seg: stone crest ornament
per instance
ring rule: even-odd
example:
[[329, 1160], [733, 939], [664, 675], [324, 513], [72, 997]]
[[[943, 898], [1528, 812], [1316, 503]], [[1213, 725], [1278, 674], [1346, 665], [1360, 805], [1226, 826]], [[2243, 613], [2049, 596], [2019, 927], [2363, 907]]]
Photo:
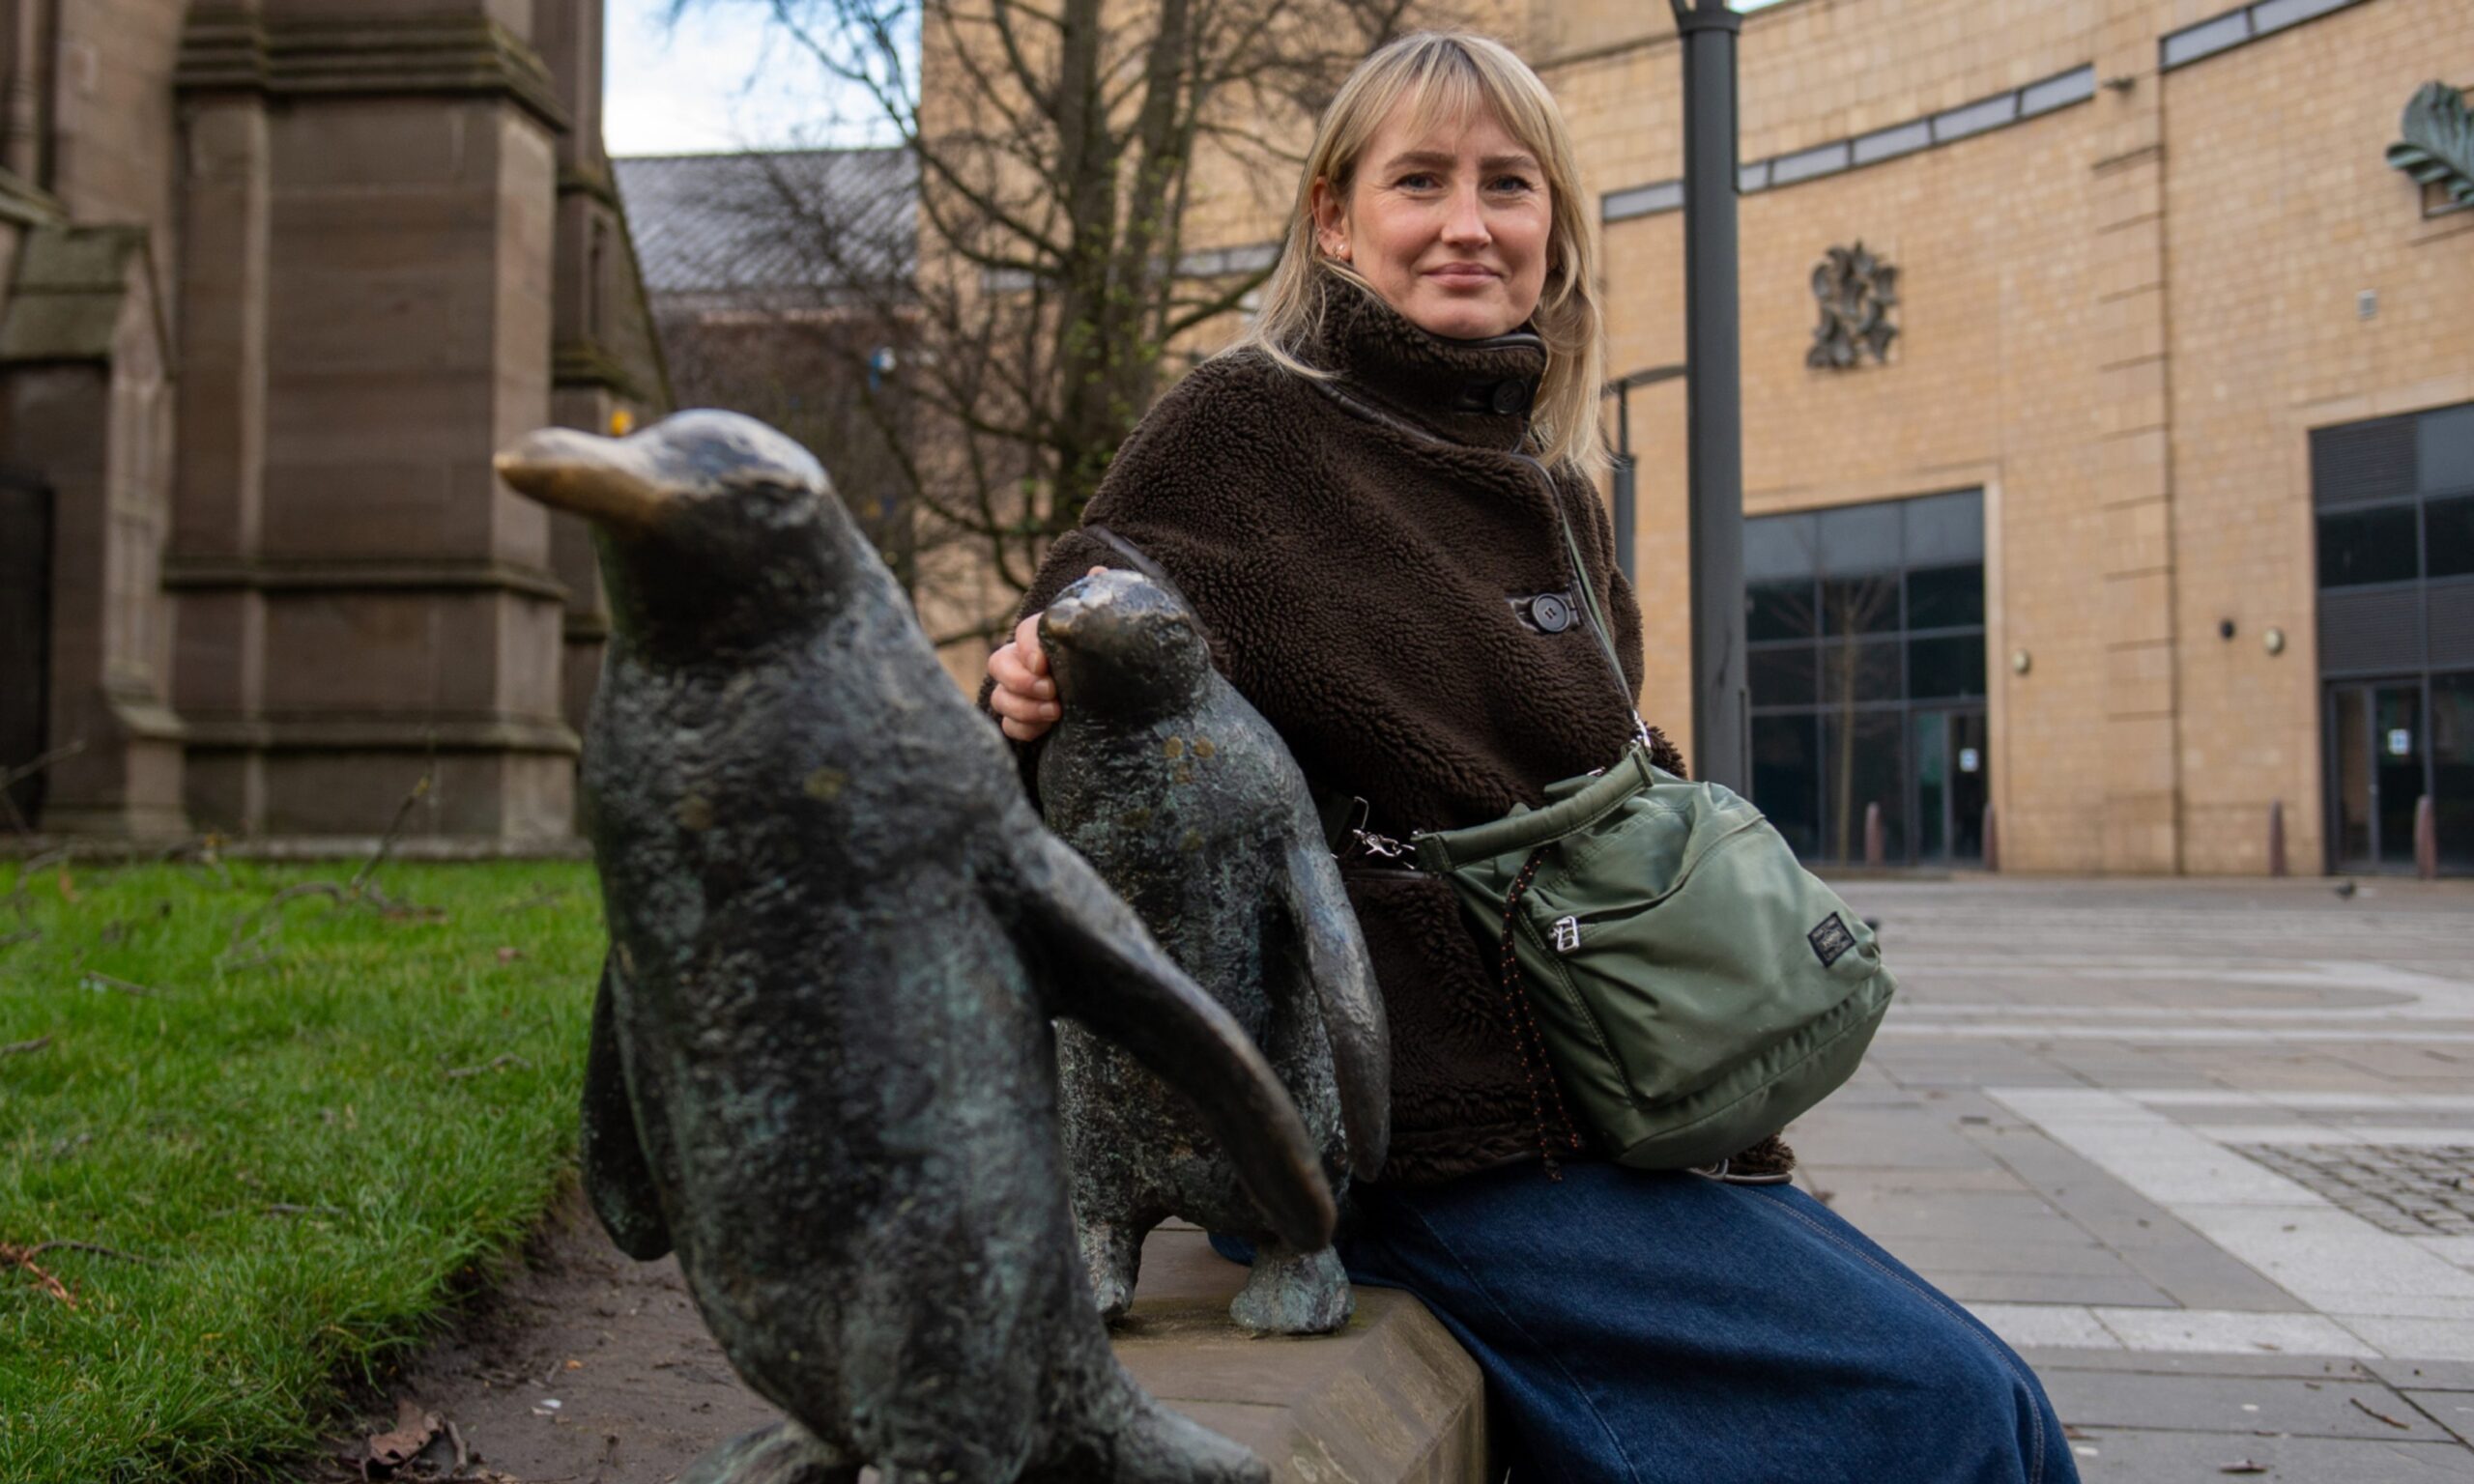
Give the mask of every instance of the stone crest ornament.
[[1812, 271], [1811, 286], [1819, 307], [1819, 320], [1807, 357], [1807, 366], [1823, 369], [1854, 369], [1868, 351], [1876, 362], [1885, 362], [1887, 349], [1900, 330], [1891, 321], [1891, 311], [1897, 307], [1898, 270], [1867, 250], [1859, 240], [1853, 246], [1832, 246]]
[[615, 1241], [638, 1259], [673, 1250], [701, 1313], [737, 1372], [789, 1419], [726, 1445], [689, 1470], [684, 1484], [854, 1484], [868, 1464], [891, 1484], [1269, 1484], [1251, 1452], [1159, 1406], [1118, 1366], [1078, 1262], [1058, 1128], [1052, 1016], [1076, 1019], [1183, 1091], [1280, 1239], [1309, 1251], [1329, 1243], [1336, 1211], [1315, 1149], [1280, 1081], [1239, 1025], [1168, 959], [1127, 906], [1032, 812], [1005, 744], [948, 679], [895, 583], [805, 450], [761, 422], [695, 411], [616, 441], [560, 429], [533, 434], [498, 458], [500, 474], [520, 493], [592, 521], [614, 626], [585, 747], [584, 790], [611, 938], [585, 1072], [586, 1192]]
[[2421, 88], [2404, 108], [2401, 121], [2402, 140], [2388, 147], [2386, 161], [2427, 187], [2437, 187], [2447, 202], [2439, 211], [2474, 210], [2474, 108], [2469, 108], [2465, 91], [2434, 80]]
[[[1039, 629], [1065, 713], [1039, 755], [1039, 793], [1046, 819], [1134, 907], [1175, 959], [1254, 1038], [1295, 1101], [1336, 1187], [1381, 1170], [1388, 1137], [1390, 1048], [1374, 973], [1306, 781], [1275, 728], [1214, 669], [1199, 619], [1174, 588], [1136, 572], [1109, 570], [1081, 579], [1048, 605]], [[1337, 1254], [1295, 1249], [1267, 1229], [1223, 1153], [1172, 1088], [1088, 1032], [1067, 1025], [1058, 1031], [1064, 1123], [1078, 1230], [1103, 1318], [1120, 1318], [1132, 1299], [1144, 1235], [1172, 1214], [1253, 1243], [1252, 1276], [1230, 1307], [1237, 1324], [1253, 1333], [1327, 1333], [1346, 1324], [1354, 1299]]]

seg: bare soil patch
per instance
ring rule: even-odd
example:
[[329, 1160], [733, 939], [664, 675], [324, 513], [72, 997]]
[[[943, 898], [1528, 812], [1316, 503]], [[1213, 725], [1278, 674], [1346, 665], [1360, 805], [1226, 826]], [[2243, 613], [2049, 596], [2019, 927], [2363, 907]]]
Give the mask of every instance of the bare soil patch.
[[413, 1461], [394, 1471], [371, 1468], [367, 1477], [423, 1481], [460, 1479], [473, 1484], [669, 1484], [707, 1448], [776, 1418], [779, 1412], [741, 1384], [702, 1323], [673, 1260], [639, 1265], [614, 1249], [579, 1196], [570, 1194], [532, 1250], [530, 1261], [494, 1293], [476, 1301], [472, 1321], [409, 1362], [306, 1478], [318, 1484], [362, 1479], [369, 1440], [434, 1413], [438, 1431]]

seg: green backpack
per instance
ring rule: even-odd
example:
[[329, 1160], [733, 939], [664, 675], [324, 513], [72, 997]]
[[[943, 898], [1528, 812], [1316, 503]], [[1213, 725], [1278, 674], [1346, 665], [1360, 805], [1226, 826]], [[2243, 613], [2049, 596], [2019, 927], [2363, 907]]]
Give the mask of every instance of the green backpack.
[[[1645, 1170], [1709, 1167], [1760, 1142], [1822, 1100], [1855, 1072], [1896, 990], [1869, 927], [1830, 889], [1799, 865], [1790, 845], [1750, 803], [1719, 785], [1690, 783], [1651, 765], [1647, 728], [1635, 716], [1636, 741], [1612, 767], [1549, 786], [1546, 805], [1477, 826], [1412, 837], [1419, 868], [1450, 879], [1467, 910], [1501, 946], [1501, 969], [1524, 1060], [1539, 1059], [1619, 1163]], [[1562, 530], [1589, 619], [1620, 686], [1623, 672], [1568, 522]]]

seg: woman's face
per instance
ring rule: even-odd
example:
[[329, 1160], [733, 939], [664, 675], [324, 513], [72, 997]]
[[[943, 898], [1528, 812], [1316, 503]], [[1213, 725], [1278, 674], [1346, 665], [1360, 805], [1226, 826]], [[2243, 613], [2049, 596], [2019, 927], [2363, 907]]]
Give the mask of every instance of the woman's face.
[[1474, 339], [1506, 333], [1528, 321], [1542, 292], [1551, 228], [1551, 200], [1541, 163], [1488, 112], [1414, 135], [1405, 102], [1382, 125], [1363, 157], [1344, 201], [1321, 179], [1312, 187], [1317, 243], [1324, 254], [1348, 264], [1403, 316], [1430, 332], [1450, 338]]

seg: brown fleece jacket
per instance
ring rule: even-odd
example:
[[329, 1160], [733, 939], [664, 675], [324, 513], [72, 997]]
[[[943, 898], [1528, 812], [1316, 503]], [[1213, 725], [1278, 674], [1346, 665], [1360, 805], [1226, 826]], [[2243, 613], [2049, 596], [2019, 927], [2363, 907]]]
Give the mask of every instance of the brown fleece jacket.
[[[1612, 528], [1595, 492], [1577, 472], [1551, 476], [1528, 455], [1527, 409], [1546, 356], [1529, 333], [1460, 343], [1428, 335], [1361, 290], [1334, 284], [1315, 362], [1338, 375], [1320, 384], [1244, 352], [1206, 361], [1165, 396], [1123, 447], [1079, 529], [1055, 543], [1021, 609], [1035, 613], [1092, 566], [1131, 564], [1093, 527], [1128, 541], [1174, 579], [1202, 618], [1220, 670], [1280, 732], [1315, 789], [1366, 799], [1370, 829], [1393, 836], [1474, 824], [1541, 801], [1545, 785], [1611, 763], [1630, 739], [1642, 664], [1638, 608], [1612, 559]], [[1567, 1154], [1554, 1099], [1534, 1098], [1493, 959], [1444, 881], [1357, 858], [1342, 870], [1374, 961], [1393, 1041], [1393, 1136], [1385, 1182], [1425, 1183], [1539, 1155], [1546, 1134]], [[1515, 607], [1539, 593], [1577, 596], [1555, 502], [1571, 525], [1625, 670], [1621, 686], [1578, 605]], [[1657, 737], [1657, 763], [1681, 773], [1683, 760]]]

